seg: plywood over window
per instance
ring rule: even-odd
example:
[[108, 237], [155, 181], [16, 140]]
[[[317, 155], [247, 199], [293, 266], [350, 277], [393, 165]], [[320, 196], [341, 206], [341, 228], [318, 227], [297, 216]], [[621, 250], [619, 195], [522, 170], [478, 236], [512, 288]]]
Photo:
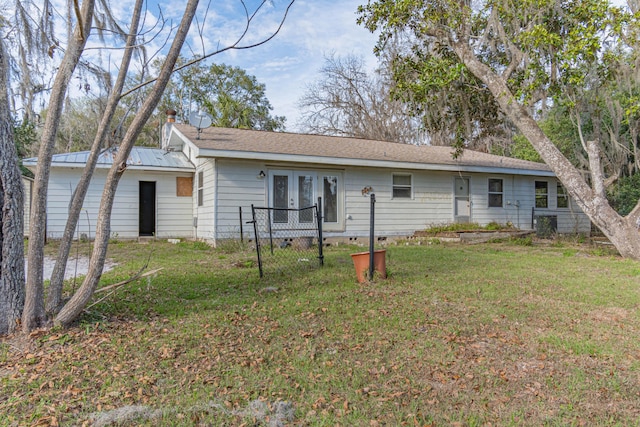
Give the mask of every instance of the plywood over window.
[[193, 177], [176, 177], [177, 189], [177, 197], [191, 197], [193, 192]]

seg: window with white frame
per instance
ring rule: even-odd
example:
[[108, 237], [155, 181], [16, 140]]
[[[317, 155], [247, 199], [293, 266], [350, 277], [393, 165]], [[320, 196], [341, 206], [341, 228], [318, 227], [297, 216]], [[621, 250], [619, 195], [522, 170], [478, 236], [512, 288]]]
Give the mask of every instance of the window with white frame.
[[393, 174], [392, 177], [393, 182], [392, 189], [392, 198], [412, 198], [412, 176], [408, 174]]
[[503, 179], [488, 179], [488, 207], [503, 207]]
[[535, 208], [548, 208], [548, 183], [545, 181], [535, 181]]
[[203, 206], [203, 196], [204, 180], [204, 176], [203, 171], [199, 171], [198, 173], [197, 186], [198, 184], [197, 191], [197, 205], [199, 206]]
[[338, 176], [322, 176], [321, 187], [322, 185], [323, 205], [323, 218], [325, 223], [338, 223]]
[[561, 183], [557, 183], [557, 207], [560, 208], [567, 208], [569, 207], [568, 202], [568, 196], [564, 187]]

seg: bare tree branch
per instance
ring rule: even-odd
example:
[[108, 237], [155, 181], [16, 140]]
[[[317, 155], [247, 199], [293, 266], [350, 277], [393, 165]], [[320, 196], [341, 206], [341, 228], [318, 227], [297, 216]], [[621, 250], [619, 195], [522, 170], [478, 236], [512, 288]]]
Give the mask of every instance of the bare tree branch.
[[[187, 62], [175, 68], [172, 72], [176, 72], [216, 55], [232, 50], [242, 50], [254, 48], [265, 44], [274, 38], [281, 30], [285, 22], [291, 7], [295, 2], [295, 0], [290, 0], [287, 6], [278, 26], [274, 32], [266, 38], [258, 42], [241, 46], [239, 44], [247, 34], [250, 28], [252, 20], [253, 20], [257, 12], [268, 0], [263, 0], [260, 5], [250, 17], [244, 1], [242, 3], [245, 7], [247, 19], [245, 27], [242, 33], [234, 43], [224, 48], [211, 52]], [[156, 81], [158, 78], [153, 78], [148, 80], [133, 87], [122, 94], [122, 97], [126, 96]]]

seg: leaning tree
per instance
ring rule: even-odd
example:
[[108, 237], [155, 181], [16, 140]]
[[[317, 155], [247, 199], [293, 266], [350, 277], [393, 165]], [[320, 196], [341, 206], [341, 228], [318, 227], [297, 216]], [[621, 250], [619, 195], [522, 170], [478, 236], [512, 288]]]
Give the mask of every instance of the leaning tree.
[[[93, 294], [101, 276], [109, 238], [109, 225], [113, 200], [120, 176], [126, 171], [126, 159], [137, 137], [156, 106], [172, 73], [218, 53], [231, 49], [246, 49], [268, 42], [280, 31], [294, 0], [287, 1], [278, 26], [260, 40], [245, 44], [241, 43], [253, 29], [256, 16], [269, 2], [265, 0], [260, 2], [250, 11], [242, 0], [238, 3], [244, 12], [245, 26], [240, 29], [240, 36], [225, 47], [202, 53], [197, 60], [175, 67], [176, 61], [186, 40], [198, 6], [198, 0], [190, 0], [185, 6], [179, 25], [172, 28], [171, 45], [157, 77], [147, 78], [123, 93], [122, 84], [129, 69], [131, 53], [144, 44], [137, 26], [143, 11], [143, 1], [138, 1], [131, 12], [129, 29], [113, 31], [121, 36], [123, 56], [116, 82], [107, 86], [109, 97], [91, 149], [91, 157], [73, 195], [67, 227], [57, 260], [56, 272], [52, 280], [45, 309], [45, 293], [43, 283], [43, 262], [45, 236], [47, 184], [55, 139], [71, 80], [78, 69], [89, 69], [103, 74], [105, 83], [111, 80], [100, 67], [94, 67], [86, 57], [86, 45], [94, 29], [106, 31], [113, 18], [110, 13], [103, 13], [96, 17], [96, 7], [109, 7], [108, 2], [87, 0], [70, 10], [69, 17], [74, 25], [63, 50], [58, 39], [50, 46], [49, 57], [53, 60], [56, 52], [63, 52], [62, 60], [56, 70], [53, 82], [48, 89], [47, 115], [41, 132], [31, 217], [31, 232], [28, 250], [29, 259], [26, 286], [22, 286], [21, 274], [11, 275], [9, 269], [0, 269], [0, 282], [5, 281], [9, 285], [2, 288], [3, 298], [18, 301], [7, 323], [18, 324], [20, 311], [24, 331], [48, 324], [50, 320], [62, 325], [68, 325], [79, 315]], [[124, 97], [136, 91], [144, 92], [140, 107], [119, 143], [119, 153], [104, 189], [95, 242], [88, 273], [82, 285], [64, 304], [61, 297], [61, 284], [73, 234], [95, 163], [109, 132], [114, 110]], [[8, 194], [19, 194], [13, 188], [21, 183], [2, 188], [2, 200], [6, 202]], [[13, 157], [13, 164], [18, 165], [16, 153], [2, 149], [2, 155]], [[23, 255], [12, 257], [21, 267], [10, 271], [22, 272]], [[196, 36], [204, 34], [203, 27], [198, 27]], [[0, 335], [9, 332], [10, 327], [0, 329]], [[29, 30], [24, 27], [16, 26], [15, 31]], [[13, 253], [17, 253], [16, 242], [12, 245]], [[5, 100], [5, 106], [10, 106], [9, 100]], [[3, 226], [8, 224], [3, 217]], [[149, 66], [147, 61], [141, 66]], [[140, 90], [151, 85], [150, 89]], [[21, 204], [18, 209], [22, 215]], [[14, 221], [13, 226], [20, 225]]]
[[[592, 138], [582, 138], [582, 148], [588, 161], [589, 173], [587, 177], [572, 164], [543, 132], [535, 118], [543, 107], [589, 84], [593, 91], [614, 77], [622, 61], [638, 62], [638, 17], [624, 8], [612, 7], [607, 0], [527, 0], [516, 2], [501, 0], [485, 0], [478, 2], [455, 0], [408, 0], [400, 2], [388, 0], [372, 0], [359, 8], [359, 21], [371, 30], [380, 32], [379, 48], [401, 31], [413, 39], [412, 51], [397, 61], [414, 63], [414, 73], [408, 75], [417, 82], [456, 91], [466, 91], [465, 85], [454, 85], [456, 74], [471, 73], [487, 89], [502, 112], [530, 142], [546, 163], [554, 172], [581, 209], [625, 257], [640, 259], [640, 236], [639, 232], [640, 203], [626, 216], [620, 216], [607, 202], [605, 187], [607, 178], [601, 160], [603, 143], [594, 132]], [[442, 69], [443, 62], [448, 63], [446, 79], [434, 71]], [[638, 114], [631, 109], [628, 114]]]
[[[103, 193], [96, 230], [95, 241], [88, 272], [82, 285], [65, 305], [61, 307], [64, 271], [82, 205], [100, 150], [104, 145], [109, 121], [104, 117], [94, 140], [89, 159], [72, 197], [69, 215], [59, 250], [50, 286], [50, 291], [47, 301], [47, 309], [56, 324], [68, 325], [79, 315], [92, 296], [101, 276], [110, 235], [110, 221], [114, 198], [119, 180], [126, 168], [126, 160], [132, 148], [157, 105], [164, 90], [173, 74], [196, 64], [210, 57], [229, 50], [243, 50], [252, 48], [268, 42], [279, 33], [295, 0], [289, 0], [275, 28], [258, 41], [244, 42], [253, 27], [256, 16], [268, 2], [263, 0], [250, 12], [242, 3], [245, 13], [245, 22], [240, 35], [226, 46], [212, 51], [204, 52], [196, 58], [186, 62], [179, 62], [180, 48], [177, 44], [180, 40], [178, 34], [185, 35], [179, 31], [188, 31], [188, 26], [183, 28], [184, 18], [172, 45], [159, 70], [158, 76], [147, 80], [123, 92], [121, 86], [117, 85], [118, 91], [112, 91], [106, 111], [113, 113], [116, 106], [124, 97], [153, 84], [152, 88], [144, 91], [144, 97], [137, 110], [136, 114], [119, 144], [118, 156], [115, 160], [107, 178]], [[202, 33], [203, 29], [199, 27], [197, 32]]]

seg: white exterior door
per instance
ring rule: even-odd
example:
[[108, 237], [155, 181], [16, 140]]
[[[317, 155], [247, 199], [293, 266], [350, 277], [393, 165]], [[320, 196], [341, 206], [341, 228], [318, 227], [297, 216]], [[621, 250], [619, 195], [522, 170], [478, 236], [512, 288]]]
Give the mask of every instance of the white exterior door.
[[[317, 174], [305, 171], [279, 171], [270, 171], [269, 190], [270, 196], [269, 205], [275, 208], [292, 209], [299, 209], [309, 207], [315, 205], [317, 200], [316, 191], [317, 183], [316, 185]], [[309, 223], [313, 222], [314, 210], [308, 210], [297, 212], [290, 212], [281, 210], [274, 212], [273, 223]]]
[[469, 178], [461, 177], [456, 177], [454, 183], [454, 218], [455, 222], [462, 223], [470, 222], [471, 216], [470, 190], [469, 183]]
[[[316, 205], [319, 197], [322, 197], [322, 212], [324, 229], [330, 231], [338, 231], [344, 228], [344, 212], [342, 173], [338, 171], [288, 170], [270, 170], [269, 175], [269, 194], [268, 205], [275, 208], [298, 209]], [[282, 210], [275, 212], [272, 222], [276, 224], [310, 223], [314, 221], [312, 209], [299, 212], [291, 212]]]

